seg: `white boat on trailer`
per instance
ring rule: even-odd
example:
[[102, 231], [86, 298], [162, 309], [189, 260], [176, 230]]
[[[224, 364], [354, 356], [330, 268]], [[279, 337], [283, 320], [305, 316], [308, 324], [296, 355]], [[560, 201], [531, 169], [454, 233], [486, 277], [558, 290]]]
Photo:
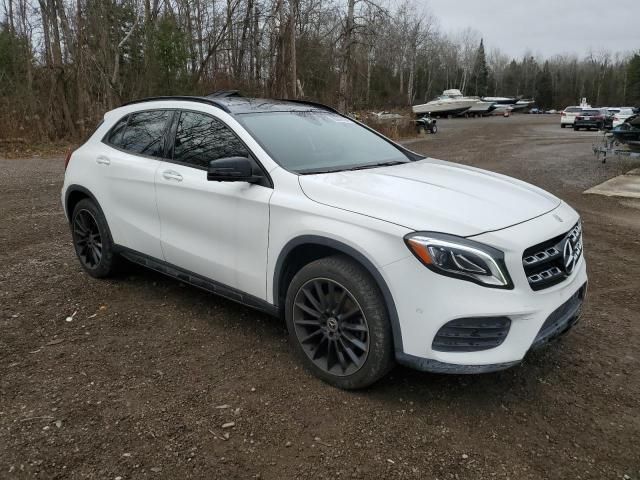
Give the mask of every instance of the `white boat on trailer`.
[[[478, 99], [466, 97], [463, 96], [459, 90], [447, 90], [439, 97], [425, 104], [415, 105], [412, 108], [413, 112], [418, 116], [429, 114], [433, 116], [454, 116], [462, 114], [471, 109], [478, 101]], [[447, 92], [456, 92], [460, 95], [458, 98], [448, 95]]]
[[495, 108], [495, 104], [492, 102], [487, 102], [480, 99], [480, 97], [474, 96], [464, 96], [460, 90], [456, 89], [451, 89], [443, 92], [443, 95], [455, 99], [465, 101], [467, 100], [475, 102], [470, 109], [460, 114], [461, 115], [480, 116], [485, 115], [489, 113]]

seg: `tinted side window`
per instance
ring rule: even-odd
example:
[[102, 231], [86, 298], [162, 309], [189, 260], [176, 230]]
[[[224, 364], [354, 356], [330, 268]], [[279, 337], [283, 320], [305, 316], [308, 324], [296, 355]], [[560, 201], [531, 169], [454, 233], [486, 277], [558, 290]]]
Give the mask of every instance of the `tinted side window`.
[[173, 160], [196, 167], [207, 167], [209, 162], [218, 158], [237, 156], [249, 157], [250, 155], [246, 147], [230, 129], [220, 121], [208, 115], [189, 112], [182, 112], [178, 123], [174, 145]]
[[115, 146], [120, 146], [122, 139], [122, 135], [125, 129], [127, 124], [128, 116], [125, 117], [118, 121], [114, 127], [111, 130], [107, 136], [106, 141], [108, 143]]
[[156, 111], [143, 112], [130, 115], [128, 123], [120, 141], [114, 144], [119, 147], [132, 153], [159, 157], [163, 157], [164, 143], [164, 135], [167, 125], [167, 121], [171, 116], [171, 112], [160, 110]]

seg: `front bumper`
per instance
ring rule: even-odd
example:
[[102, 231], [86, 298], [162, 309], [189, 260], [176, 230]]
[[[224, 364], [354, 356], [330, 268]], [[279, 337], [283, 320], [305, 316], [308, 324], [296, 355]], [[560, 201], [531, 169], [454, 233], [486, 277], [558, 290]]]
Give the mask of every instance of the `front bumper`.
[[[533, 291], [526, 278], [522, 264], [522, 253], [525, 248], [561, 234], [577, 222], [579, 216], [569, 207], [563, 204], [553, 212], [507, 229], [478, 236], [473, 239], [501, 249], [505, 254], [505, 260], [514, 284], [513, 290], [492, 289], [457, 279], [442, 276], [430, 271], [412, 257], [391, 264], [383, 269], [398, 311], [403, 349], [395, 354], [398, 362], [418, 369], [442, 373], [480, 373], [505, 369], [519, 363], [531, 349], [544, 345], [571, 328], [579, 317], [587, 281], [586, 266], [583, 255], [579, 259], [575, 269], [563, 282], [543, 290]], [[438, 331], [450, 321], [470, 317], [508, 317], [511, 321], [510, 328], [503, 342], [494, 348], [479, 351], [457, 352], [434, 350], [432, 345]], [[552, 213], [561, 216], [564, 221], [560, 223]]]
[[[586, 282], [569, 300], [559, 307], [547, 318], [530, 348], [532, 350], [543, 348], [565, 334], [579, 321], [587, 289]], [[520, 361], [516, 361], [482, 365], [464, 365], [445, 363], [434, 360], [409, 355], [400, 351], [396, 356], [397, 361], [404, 365], [418, 370], [446, 374], [474, 374], [494, 372], [507, 369], [520, 363]]]

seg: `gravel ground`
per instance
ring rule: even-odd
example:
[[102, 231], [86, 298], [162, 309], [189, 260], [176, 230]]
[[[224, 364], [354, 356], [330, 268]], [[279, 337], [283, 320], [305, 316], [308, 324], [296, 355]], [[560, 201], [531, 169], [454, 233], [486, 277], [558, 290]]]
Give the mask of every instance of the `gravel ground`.
[[103, 282], [83, 274], [74, 255], [59, 199], [63, 169], [61, 157], [0, 161], [0, 478], [204, 478], [279, 478], [552, 479], [640, 479], [640, 297], [640, 202], [582, 194], [583, 190], [640, 165], [630, 160], [613, 160], [602, 166], [589, 152], [596, 134], [559, 129], [557, 116], [521, 116], [506, 118], [442, 120], [439, 134], [411, 143], [412, 149], [441, 158], [498, 171], [539, 185], [571, 203], [583, 216], [590, 281], [589, 301], [581, 321], [572, 332], [551, 348], [530, 355], [521, 366], [499, 373], [476, 376], [430, 375], [399, 367], [369, 390], [351, 393], [331, 388], [307, 374], [289, 351], [283, 322], [133, 266], [125, 276]]

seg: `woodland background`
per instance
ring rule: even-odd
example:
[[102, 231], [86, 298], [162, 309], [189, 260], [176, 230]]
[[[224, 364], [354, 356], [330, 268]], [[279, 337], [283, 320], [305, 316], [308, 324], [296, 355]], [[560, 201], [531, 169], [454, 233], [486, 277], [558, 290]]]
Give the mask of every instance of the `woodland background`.
[[593, 105], [640, 105], [640, 45], [620, 45], [620, 52], [596, 51], [583, 58], [568, 54], [544, 59], [529, 53], [520, 58], [510, 58], [496, 48], [485, 50], [481, 33], [471, 27], [454, 35], [442, 33], [424, 1], [411, 0], [0, 0], [0, 138], [65, 140], [82, 138], [96, 126], [105, 111], [131, 99], [152, 95], [205, 94], [221, 89], [238, 89], [247, 94], [272, 97], [311, 99], [336, 106], [343, 111], [400, 108], [432, 99], [448, 88], [458, 88], [468, 95], [521, 96], [534, 99], [543, 108], [563, 108], [586, 96]]

